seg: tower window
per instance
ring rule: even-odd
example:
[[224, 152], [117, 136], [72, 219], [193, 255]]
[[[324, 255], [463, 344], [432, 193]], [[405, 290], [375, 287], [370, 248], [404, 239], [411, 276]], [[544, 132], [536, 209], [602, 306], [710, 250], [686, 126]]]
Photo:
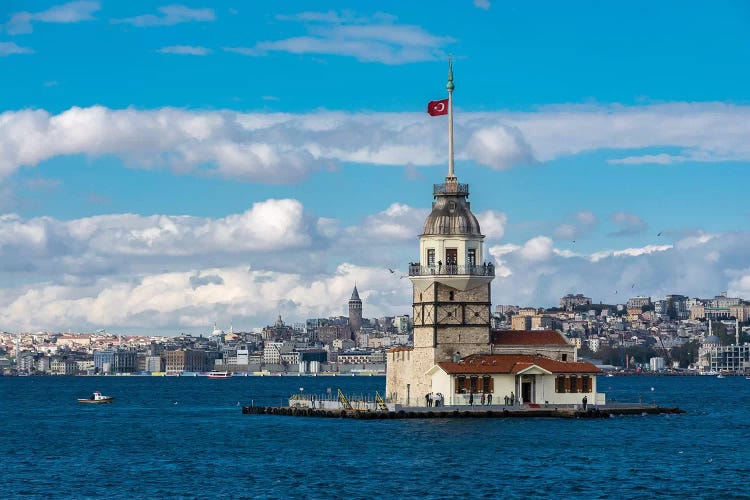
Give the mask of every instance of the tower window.
[[469, 249], [467, 255], [467, 260], [468, 265], [474, 267], [476, 264], [476, 249]]
[[430, 266], [434, 266], [435, 264], [435, 250], [433, 249], [428, 249], [427, 252], [427, 265]]
[[454, 293], [455, 292], [451, 291], [449, 293], [449, 300], [452, 301], [454, 300]]

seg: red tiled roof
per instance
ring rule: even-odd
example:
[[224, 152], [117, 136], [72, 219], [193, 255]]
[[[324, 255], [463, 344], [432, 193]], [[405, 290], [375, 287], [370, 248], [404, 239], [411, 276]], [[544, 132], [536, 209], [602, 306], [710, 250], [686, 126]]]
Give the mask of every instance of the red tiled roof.
[[441, 362], [437, 365], [449, 374], [513, 374], [518, 373], [533, 366], [537, 366], [552, 373], [581, 373], [596, 374], [602, 371], [594, 365], [587, 362], [569, 362], [556, 360], [542, 356], [503, 354], [493, 355], [471, 355], [459, 362]]
[[509, 330], [507, 331], [495, 331], [491, 332], [492, 343], [498, 345], [570, 345], [560, 332], [552, 330]]

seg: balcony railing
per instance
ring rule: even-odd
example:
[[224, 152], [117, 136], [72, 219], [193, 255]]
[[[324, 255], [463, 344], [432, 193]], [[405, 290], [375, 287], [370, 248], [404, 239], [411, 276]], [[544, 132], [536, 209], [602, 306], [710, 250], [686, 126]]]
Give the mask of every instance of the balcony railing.
[[445, 275], [468, 276], [495, 276], [495, 269], [493, 263], [488, 263], [480, 265], [441, 265], [423, 266], [419, 263], [412, 263], [409, 267], [409, 276], [422, 276]]
[[454, 194], [468, 196], [469, 194], [469, 184], [451, 183], [445, 183], [441, 184], [433, 184], [433, 195]]

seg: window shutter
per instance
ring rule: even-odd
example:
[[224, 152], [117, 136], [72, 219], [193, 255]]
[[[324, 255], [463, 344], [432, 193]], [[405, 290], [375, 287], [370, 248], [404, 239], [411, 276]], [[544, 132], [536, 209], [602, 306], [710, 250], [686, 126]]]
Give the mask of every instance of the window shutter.
[[570, 379], [567, 377], [565, 377], [564, 380], [564, 392], [570, 392]]
[[578, 377], [577, 380], [577, 391], [575, 392], [583, 392], [582, 382], [583, 383], [582, 377]]
[[489, 380], [489, 389], [490, 393], [494, 393], [494, 377], [490, 377]]

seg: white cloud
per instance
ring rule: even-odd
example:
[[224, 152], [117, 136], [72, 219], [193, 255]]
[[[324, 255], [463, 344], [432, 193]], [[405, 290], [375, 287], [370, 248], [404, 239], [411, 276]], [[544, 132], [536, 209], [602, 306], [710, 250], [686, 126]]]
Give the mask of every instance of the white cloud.
[[34, 53], [34, 50], [28, 47], [20, 46], [13, 42], [0, 42], [0, 57], [3, 57], [15, 54], [29, 54]]
[[598, 219], [594, 213], [590, 211], [580, 211], [572, 215], [572, 222], [567, 222], [560, 225], [554, 230], [555, 236], [559, 239], [570, 240], [575, 239], [587, 234], [598, 225]]
[[[493, 288], [493, 298], [496, 303], [542, 306], [555, 305], [565, 293], [582, 293], [604, 303], [624, 303], [628, 297], [643, 294], [658, 298], [675, 292], [695, 297], [710, 297], [722, 290], [735, 290], [731, 292], [747, 298], [746, 287], [750, 280], [742, 277], [750, 274], [750, 261], [744, 248], [750, 243], [750, 232], [717, 234], [697, 245], [648, 245], [643, 247], [601, 251], [586, 255], [553, 248], [551, 256], [546, 251], [549, 245], [539, 241], [532, 247], [528, 241], [524, 246], [512, 245], [493, 246], [489, 250], [503, 274], [497, 272]], [[528, 259], [529, 248], [542, 249], [537, 253], [547, 258], [537, 260]]]
[[592, 262], [596, 262], [605, 258], [614, 257], [629, 257], [643, 255], [658, 252], [663, 252], [672, 249], [673, 245], [648, 245], [643, 247], [622, 249], [623, 250], [606, 250], [593, 253], [589, 257]]
[[302, 269], [317, 270], [326, 267], [324, 258], [338, 232], [329, 230], [330, 220], [317, 218], [306, 212], [298, 200], [270, 200], [255, 203], [245, 212], [215, 219], [188, 216], [117, 214], [62, 221], [49, 217], [27, 219], [11, 214], [0, 216], [0, 259], [3, 263], [0, 280], [4, 285], [66, 279], [70, 277], [90, 279], [97, 277], [124, 275], [139, 275], [169, 270], [185, 270], [211, 266], [249, 265], [268, 270], [283, 270], [291, 273]]
[[553, 254], [553, 240], [545, 236], [538, 236], [527, 241], [518, 251], [519, 256], [525, 260], [534, 261], [543, 261], [549, 259]]
[[485, 210], [485, 211], [475, 214], [480, 224], [480, 228], [487, 239], [500, 239], [504, 236], [507, 223], [507, 216], [505, 213], [493, 210]]
[[213, 9], [207, 8], [194, 9], [181, 5], [170, 5], [157, 8], [160, 14], [149, 14], [128, 18], [116, 20], [112, 22], [118, 23], [129, 24], [139, 27], [168, 26], [190, 22], [203, 22], [214, 21], [216, 18]]
[[61, 23], [75, 23], [86, 21], [94, 20], [93, 14], [101, 9], [99, 1], [74, 1], [63, 4], [54, 6], [44, 11], [33, 13], [24, 11], [13, 14], [8, 22], [5, 26], [5, 31], [12, 35], [30, 33], [33, 31], [32, 22]]
[[622, 158], [608, 160], [608, 163], [613, 164], [635, 165], [638, 164], [654, 164], [665, 165], [675, 163], [684, 162], [692, 159], [688, 156], [682, 155], [672, 155], [664, 153], [653, 155], [646, 155], [630, 156]]
[[[345, 313], [345, 305], [355, 280], [365, 300], [365, 314], [371, 317], [409, 312], [411, 283], [402, 277], [408, 261], [416, 258], [418, 234], [428, 210], [397, 203], [363, 219], [357, 226], [341, 228], [339, 221], [310, 215], [297, 200], [270, 200], [257, 202], [245, 212], [214, 219], [187, 216], [118, 214], [63, 221], [47, 217], [25, 219], [13, 214], [0, 215], [0, 329], [143, 328], [172, 333], [206, 328], [215, 321], [234, 319], [237, 327], [249, 328], [270, 323], [279, 312], [291, 320]], [[629, 294], [710, 296], [724, 289], [747, 296], [750, 272], [747, 249], [750, 244], [750, 232], [687, 235], [672, 245], [651, 245], [581, 254], [555, 248], [550, 237], [538, 236], [521, 245], [509, 243], [487, 247], [497, 266], [492, 296], [496, 302], [538, 306], [556, 304], [565, 293], [580, 292], [598, 300], [624, 302]]]
[[489, 0], [474, 0], [473, 3], [475, 7], [485, 10], [489, 10], [491, 6]]
[[364, 62], [376, 62], [393, 65], [440, 59], [446, 56], [442, 47], [452, 42], [452, 38], [432, 35], [419, 26], [395, 24], [396, 20], [394, 16], [380, 13], [370, 18], [346, 13], [329, 12], [307, 12], [292, 16], [277, 16], [278, 20], [286, 21], [303, 22], [308, 34], [279, 40], [258, 42], [252, 47], [225, 47], [226, 51], [254, 57], [265, 55], [270, 52], [287, 52], [295, 54], [319, 54], [349, 56]]
[[524, 139], [519, 130], [508, 126], [499, 125], [479, 129], [474, 131], [467, 142], [464, 154], [482, 164], [498, 170], [506, 169], [518, 164], [527, 164], [533, 162], [533, 155], [531, 149]]
[[648, 226], [642, 218], [635, 214], [620, 211], [610, 214], [610, 221], [617, 226], [617, 230], [611, 234], [615, 236], [625, 236], [637, 234], [645, 230]]
[[210, 54], [212, 50], [208, 48], [200, 46], [178, 45], [173, 46], [169, 46], [163, 47], [158, 50], [159, 53], [168, 54], [186, 55], [203, 56]]
[[428, 210], [414, 208], [404, 204], [397, 203], [393, 203], [385, 210], [376, 214], [366, 217], [361, 228], [352, 228], [351, 231], [358, 233], [362, 233], [366, 238], [374, 240], [384, 238], [388, 241], [398, 240], [409, 241], [415, 241], [428, 214]]
[[[444, 122], [430, 119], [423, 113], [350, 113], [323, 111], [305, 114], [264, 113], [240, 113], [232, 111], [199, 111], [164, 108], [152, 110], [123, 109], [115, 110], [97, 106], [88, 108], [75, 107], [54, 116], [42, 110], [8, 111], [0, 115], [0, 179], [22, 166], [31, 166], [56, 156], [81, 154], [90, 156], [113, 155], [138, 168], [170, 168], [183, 173], [195, 172], [266, 183], [295, 183], [318, 170], [333, 168], [341, 162], [415, 167], [446, 163]], [[548, 109], [532, 113], [458, 113], [456, 117], [456, 150], [460, 161], [471, 161], [494, 169], [554, 159], [596, 149], [621, 149], [655, 147], [683, 147], [714, 161], [750, 160], [750, 107], [711, 104], [697, 105], [676, 104], [625, 108]], [[637, 231], [637, 223], [618, 230]], [[582, 220], [562, 222], [582, 226]], [[562, 228], [563, 234], [571, 233], [570, 228]]]
[[0, 293], [0, 324], [11, 330], [59, 329], [69, 326], [82, 329], [106, 328], [164, 330], [175, 333], [184, 329], [206, 329], [215, 321], [233, 320], [235, 327], [247, 329], [270, 323], [279, 312], [288, 319], [298, 320], [310, 317], [341, 315], [355, 282], [366, 302], [365, 315], [376, 318], [394, 310], [408, 310], [409, 290], [398, 286], [402, 281], [384, 269], [342, 264], [333, 273], [322, 276], [252, 270], [242, 267], [209, 268], [201, 271], [169, 272], [133, 277], [102, 278], [83, 285], [75, 283], [62, 285], [44, 284], [20, 289], [10, 296]]

